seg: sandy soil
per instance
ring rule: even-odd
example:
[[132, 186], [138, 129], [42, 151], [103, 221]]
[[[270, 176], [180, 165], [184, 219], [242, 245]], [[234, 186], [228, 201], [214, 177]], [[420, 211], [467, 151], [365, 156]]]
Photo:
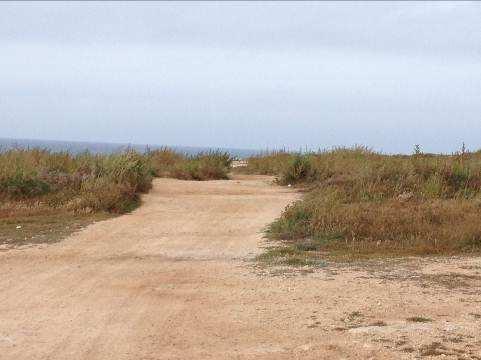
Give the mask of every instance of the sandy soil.
[[260, 251], [262, 227], [279, 215], [284, 206], [299, 196], [292, 191], [271, 185], [269, 177], [243, 176], [231, 181], [196, 182], [156, 179], [153, 191], [144, 197], [144, 205], [132, 214], [95, 224], [59, 243], [0, 252], [0, 359], [7, 359], [364, 359], [393, 359], [430, 358], [481, 359], [481, 260], [471, 258], [418, 260], [350, 265], [329, 264], [316, 270], [263, 268], [255, 265], [251, 257]]

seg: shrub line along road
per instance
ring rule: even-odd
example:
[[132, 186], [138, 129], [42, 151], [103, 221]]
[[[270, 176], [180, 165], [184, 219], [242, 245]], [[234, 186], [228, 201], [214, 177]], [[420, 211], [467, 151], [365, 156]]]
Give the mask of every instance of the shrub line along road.
[[0, 252], [0, 358], [6, 360], [55, 359], [361, 359], [415, 358], [442, 352], [447, 356], [464, 356], [470, 359], [479, 354], [481, 321], [479, 272], [481, 263], [478, 259], [414, 260], [407, 265], [394, 265], [391, 273], [366, 267], [350, 268], [334, 265], [305, 274], [258, 269], [251, 260], [259, 252], [263, 227], [279, 215], [285, 206], [299, 197], [294, 191], [272, 185], [271, 178], [259, 176], [236, 176], [234, 180], [202, 182], [156, 179], [153, 190], [143, 197], [143, 205], [131, 214], [94, 224], [61, 242]]

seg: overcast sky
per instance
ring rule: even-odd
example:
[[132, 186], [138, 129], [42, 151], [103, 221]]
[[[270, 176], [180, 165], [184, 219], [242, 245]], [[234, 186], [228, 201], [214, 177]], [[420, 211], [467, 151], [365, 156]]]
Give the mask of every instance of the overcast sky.
[[359, 144], [387, 152], [411, 152], [414, 144], [422, 144], [425, 151], [450, 152], [459, 149], [463, 140], [470, 149], [481, 148], [481, 3], [471, 2], [388, 2], [278, 3], [116, 2], [112, 3], [10, 2], [0, 4], [0, 137], [96, 141], [249, 148], [312, 148]]

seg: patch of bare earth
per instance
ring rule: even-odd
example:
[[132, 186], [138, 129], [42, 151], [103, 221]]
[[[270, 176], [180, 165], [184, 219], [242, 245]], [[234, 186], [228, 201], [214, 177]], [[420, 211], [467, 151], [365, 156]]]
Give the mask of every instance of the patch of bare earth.
[[0, 254], [0, 358], [5, 359], [416, 359], [481, 359], [481, 260], [473, 258], [432, 259], [362, 263], [345, 265], [328, 263], [323, 268], [291, 270], [259, 267], [252, 260], [261, 250], [263, 227], [279, 215], [284, 206], [299, 197], [295, 192], [271, 185], [271, 178], [245, 175], [230, 181], [197, 182], [160, 179], [155, 181], [153, 190], [143, 198], [143, 206], [131, 214], [97, 223], [61, 242], [25, 249], [11, 249]]
[[56, 211], [39, 209], [30, 213], [22, 214], [13, 213], [8, 216], [3, 216], [0, 212], [0, 251], [6, 251], [12, 249], [21, 249], [42, 244], [57, 242], [95, 222], [105, 220], [113, 217], [113, 215], [106, 213], [78, 214], [74, 214], [64, 211]]

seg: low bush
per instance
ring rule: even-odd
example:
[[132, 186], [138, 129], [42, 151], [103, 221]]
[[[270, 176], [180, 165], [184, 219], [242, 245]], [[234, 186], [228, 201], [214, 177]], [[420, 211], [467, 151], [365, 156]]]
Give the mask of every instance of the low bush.
[[279, 184], [285, 185], [307, 181], [311, 178], [315, 176], [314, 170], [308, 157], [297, 154], [293, 158], [289, 160], [288, 165], [281, 170], [280, 175]]

